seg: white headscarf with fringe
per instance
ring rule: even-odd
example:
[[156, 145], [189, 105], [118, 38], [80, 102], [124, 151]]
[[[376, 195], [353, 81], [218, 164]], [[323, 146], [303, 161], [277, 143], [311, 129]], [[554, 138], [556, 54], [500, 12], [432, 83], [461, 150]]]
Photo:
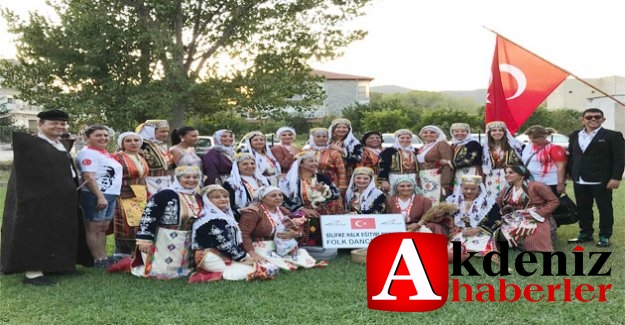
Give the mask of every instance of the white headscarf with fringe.
[[343, 140], [343, 146], [346, 148], [347, 152], [352, 153], [355, 147], [361, 143], [353, 135], [351, 123], [350, 121], [344, 118], [339, 118], [332, 121], [330, 126], [328, 129], [328, 144], [332, 143], [332, 137], [335, 127], [339, 124], [345, 124], [349, 129], [347, 134]]
[[349, 185], [346, 192], [345, 203], [345, 207], [349, 207], [353, 198], [355, 194], [356, 187], [355, 182], [355, 177], [358, 175], [367, 175], [370, 177], [370, 181], [367, 187], [363, 191], [360, 195], [360, 209], [363, 210], [367, 209], [367, 207], [371, 205], [376, 198], [376, 197], [371, 196], [372, 192], [376, 190], [374, 178], [374, 172], [372, 168], [366, 167], [359, 167], [354, 170]]
[[[245, 160], [255, 160], [253, 154], [245, 152], [235, 155], [235, 159], [232, 165], [230, 176], [227, 180], [234, 190], [234, 195], [236, 207], [237, 206], [242, 208], [247, 206], [250, 202], [248, 199], [246, 190], [238, 165], [241, 162]], [[263, 176], [259, 169], [255, 167], [255, 172], [253, 177], [260, 183], [259, 186], [265, 186], [269, 185], [267, 178]]]
[[483, 149], [483, 153], [482, 160], [483, 161], [482, 168], [484, 175], [487, 175], [491, 173], [493, 162], [491, 156], [490, 148], [489, 143], [489, 133], [492, 129], [497, 128], [502, 128], [505, 133], [505, 137], [511, 149], [516, 151], [518, 157], [522, 157], [522, 143], [513, 136], [508, 130], [505, 122], [499, 121], [492, 121], [486, 125], [485, 138], [482, 145]]
[[229, 204], [225, 211], [218, 208], [208, 199], [208, 195], [212, 192], [217, 190], [224, 191], [228, 195], [226, 190], [219, 185], [214, 184], [208, 186], [203, 189], [204, 193], [202, 197], [203, 205], [202, 216], [194, 222], [192, 234], [193, 234], [192, 243], [196, 242], [195, 236], [196, 230], [211, 220], [223, 220], [227, 222], [227, 224], [236, 229], [235, 234], [235, 245], [240, 245], [243, 243], [241, 231], [231, 209]]
[[279, 186], [284, 195], [291, 198], [295, 197], [299, 192], [298, 186], [300, 179], [300, 172], [299, 172], [301, 161], [309, 158], [316, 157], [315, 151], [306, 151], [300, 153], [296, 155], [292, 166], [291, 167], [284, 180], [281, 181]]
[[[263, 166], [264, 166], [270, 163], [266, 160], [269, 159], [273, 162], [274, 167], [276, 170], [275, 174], [280, 176], [281, 172], [281, 167], [279, 161], [275, 157], [270, 149], [269, 145], [263, 133], [259, 131], [252, 131], [244, 136], [246, 146], [245, 151], [249, 152], [253, 154], [255, 158], [257, 169], [262, 170]], [[251, 147], [251, 139], [256, 136], [261, 136], [265, 139], [264, 156]]]
[[[235, 136], [233, 132], [229, 130], [225, 129], [222, 129], [217, 131], [213, 134], [214, 148], [224, 153], [229, 157], [232, 159], [234, 155], [235, 140]], [[232, 134], [233, 138], [233, 142], [230, 146], [226, 146], [221, 143], [221, 137], [224, 133], [228, 133]]]

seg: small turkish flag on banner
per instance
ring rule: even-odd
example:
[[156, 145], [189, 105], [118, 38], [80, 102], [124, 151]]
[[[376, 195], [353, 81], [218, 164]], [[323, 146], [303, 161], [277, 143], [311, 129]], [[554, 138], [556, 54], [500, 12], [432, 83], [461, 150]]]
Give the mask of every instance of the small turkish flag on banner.
[[497, 34], [496, 44], [491, 71], [491, 79], [488, 89], [486, 103], [485, 120], [486, 124], [492, 121], [501, 121], [505, 122], [509, 131], [514, 134], [529, 117], [532, 113], [555, 88], [570, 74]]
[[375, 218], [351, 218], [351, 229], [376, 229], [376, 227]]

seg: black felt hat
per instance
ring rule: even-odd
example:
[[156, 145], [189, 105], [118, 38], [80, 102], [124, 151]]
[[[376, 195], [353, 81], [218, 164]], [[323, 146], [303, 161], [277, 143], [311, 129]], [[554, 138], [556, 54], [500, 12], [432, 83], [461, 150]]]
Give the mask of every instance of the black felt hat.
[[43, 120], [67, 121], [68, 121], [69, 117], [67, 113], [63, 111], [56, 109], [52, 109], [50, 110], [43, 111], [38, 114], [37, 113], [37, 117]]
[[361, 143], [364, 148], [365, 144], [365, 143], [367, 139], [368, 138], [372, 135], [378, 135], [382, 141], [383, 143], [383, 137], [381, 133], [382, 132], [376, 131], [369, 131], [364, 134], [361, 139]]

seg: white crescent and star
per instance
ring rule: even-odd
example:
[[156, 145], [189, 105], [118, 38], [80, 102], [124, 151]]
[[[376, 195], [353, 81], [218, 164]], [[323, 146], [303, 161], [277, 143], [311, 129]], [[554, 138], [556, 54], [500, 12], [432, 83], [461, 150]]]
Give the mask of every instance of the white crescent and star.
[[[508, 73], [516, 80], [517, 86], [516, 92], [511, 96], [506, 98], [506, 100], [511, 100], [521, 96], [526, 89], [527, 85], [527, 79], [525, 75], [522, 70], [513, 65], [504, 63], [499, 65], [500, 74], [504, 72]], [[491, 103], [489, 99], [490, 95], [488, 92], [486, 100], [486, 103]], [[489, 81], [489, 89], [492, 82], [492, 71], [491, 73], [491, 77]]]
[[358, 227], [362, 227], [366, 225], [366, 222], [361, 221], [363, 220], [358, 220], [356, 221], [355, 222], [355, 226]]

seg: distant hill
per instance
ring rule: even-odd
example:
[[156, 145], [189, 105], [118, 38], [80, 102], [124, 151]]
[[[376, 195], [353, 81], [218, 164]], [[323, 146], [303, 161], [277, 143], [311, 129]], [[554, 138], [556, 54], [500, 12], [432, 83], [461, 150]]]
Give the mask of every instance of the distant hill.
[[[470, 99], [479, 104], [485, 103], [487, 89], [477, 89], [475, 90], [451, 90], [439, 91], [448, 96], [459, 99]], [[379, 86], [370, 87], [370, 91], [375, 93], [390, 94], [399, 93], [401, 94], [409, 92], [414, 90], [408, 88], [395, 85], [385, 85]]]
[[384, 94], [405, 93], [412, 91], [412, 89], [395, 85], [381, 85], [383, 86], [378, 86], [370, 87], [370, 92], [380, 93]]
[[457, 90], [442, 91], [440, 92], [451, 97], [458, 98], [458, 99], [465, 98], [471, 99], [480, 105], [485, 103], [487, 91], [487, 89], [478, 89], [474, 90], [465, 90], [455, 91]]

